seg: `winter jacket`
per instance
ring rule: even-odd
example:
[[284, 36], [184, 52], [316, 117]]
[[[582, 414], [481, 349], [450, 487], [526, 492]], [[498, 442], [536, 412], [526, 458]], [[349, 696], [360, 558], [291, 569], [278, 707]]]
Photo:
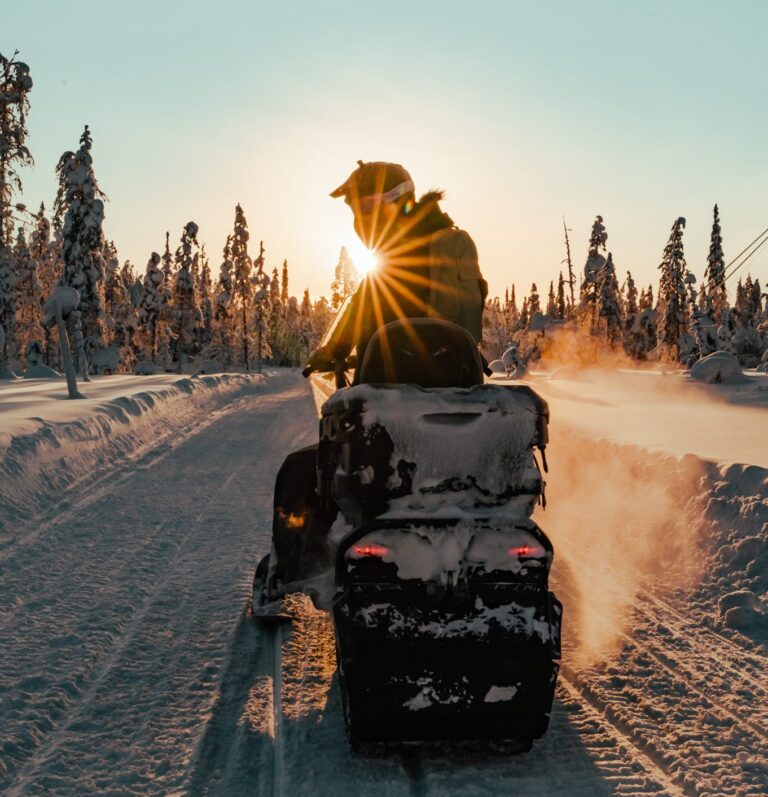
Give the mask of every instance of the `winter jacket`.
[[478, 342], [482, 334], [482, 314], [488, 286], [481, 276], [476, 248], [469, 234], [455, 227], [449, 218], [438, 209], [411, 233], [418, 245], [410, 249], [401, 242], [400, 247], [403, 253], [397, 257], [385, 258], [376, 271], [366, 276], [353, 296], [342, 317], [338, 321], [325, 347], [337, 359], [343, 359], [356, 346], [359, 360], [374, 332], [386, 323], [404, 318], [435, 317], [451, 321], [465, 328]]
[[427, 303], [429, 315], [444, 319], [462, 326], [479, 342], [482, 335], [482, 315], [488, 287], [480, 272], [477, 251], [473, 240], [465, 231], [455, 228], [438, 230], [431, 238], [429, 249], [429, 271], [430, 291]]

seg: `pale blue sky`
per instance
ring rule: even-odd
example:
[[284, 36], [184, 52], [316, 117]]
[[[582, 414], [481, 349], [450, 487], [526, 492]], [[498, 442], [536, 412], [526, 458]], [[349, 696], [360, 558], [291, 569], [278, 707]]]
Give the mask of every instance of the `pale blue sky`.
[[[689, 266], [700, 277], [704, 270], [714, 202], [720, 204], [726, 259], [735, 254], [768, 225], [766, 141], [768, 137], [767, 2], [386, 2], [135, 2], [29, 1], [4, 8], [0, 52], [20, 50], [34, 77], [29, 143], [37, 164], [24, 172], [24, 200], [32, 206], [55, 195], [54, 166], [62, 151], [75, 148], [84, 123], [91, 125], [95, 171], [109, 199], [105, 231], [142, 273], [151, 250], [162, 248], [166, 228], [176, 242], [185, 221], [197, 220], [215, 270], [239, 200], [245, 208], [253, 240], [264, 238], [269, 268], [289, 258], [293, 291], [326, 292], [340, 245], [354, 239], [347, 208], [326, 196], [361, 159], [398, 161], [411, 171], [419, 191], [435, 186], [447, 190], [446, 210], [475, 238], [493, 294], [515, 281], [522, 290], [555, 277], [563, 257], [562, 213], [568, 218], [576, 264], [582, 265], [592, 218], [602, 213], [619, 273], [630, 268], [640, 284], [658, 280], [656, 270], [672, 221], [681, 214], [689, 219], [685, 240]], [[768, 280], [768, 245], [749, 264], [752, 274]]]

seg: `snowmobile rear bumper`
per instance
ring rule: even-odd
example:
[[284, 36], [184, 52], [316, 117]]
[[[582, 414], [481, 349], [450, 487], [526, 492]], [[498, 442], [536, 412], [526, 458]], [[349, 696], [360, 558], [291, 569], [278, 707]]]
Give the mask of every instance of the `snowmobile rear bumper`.
[[363, 585], [350, 587], [335, 603], [334, 612], [340, 677], [348, 734], [353, 742], [453, 740], [530, 740], [540, 737], [547, 729], [559, 666], [561, 606], [553, 594], [543, 590], [522, 592], [514, 585], [485, 585], [480, 593], [458, 599], [452, 596], [433, 597], [425, 603], [423, 589], [412, 590], [407, 586], [386, 588]]

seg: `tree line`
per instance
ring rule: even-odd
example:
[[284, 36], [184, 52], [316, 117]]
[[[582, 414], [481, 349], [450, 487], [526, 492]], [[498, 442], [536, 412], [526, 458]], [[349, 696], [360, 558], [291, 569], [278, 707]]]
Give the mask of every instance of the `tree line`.
[[239, 204], [235, 208], [232, 230], [223, 247], [218, 277], [214, 280], [206, 247], [199, 242], [199, 226], [192, 220], [184, 226], [176, 244], [166, 232], [164, 249], [150, 254], [143, 274], [137, 274], [129, 260], [121, 263], [115, 244], [104, 237], [104, 196], [94, 172], [91, 132], [86, 124], [77, 150], [63, 153], [56, 167], [58, 189], [50, 219], [43, 204], [35, 214], [12, 198], [22, 189], [19, 168], [33, 162], [26, 144], [26, 120], [32, 83], [28, 66], [14, 57], [0, 56], [0, 326], [4, 332], [0, 360], [16, 372], [46, 373], [61, 366], [57, 329], [44, 324], [44, 304], [57, 286], [75, 287], [81, 299], [67, 320], [73, 355], [79, 372], [145, 372], [201, 370], [259, 370], [263, 361], [279, 365], [301, 365], [316, 345], [346, 296], [356, 289], [358, 275], [346, 249], [341, 249], [329, 300], [323, 297], [313, 301], [305, 289], [300, 299], [289, 294], [289, 267], [287, 261], [267, 272], [263, 240], [253, 247], [244, 210]]
[[597, 361], [607, 353], [617, 353], [636, 361], [653, 360], [689, 366], [698, 359], [719, 350], [734, 354], [745, 367], [756, 367], [768, 350], [768, 295], [763, 293], [758, 280], [749, 275], [737, 282], [734, 303], [730, 304], [725, 280], [737, 269], [726, 270], [718, 205], [714, 206], [708, 258], [700, 284], [686, 263], [683, 239], [686, 218], [675, 219], [662, 254], [655, 294], [653, 284], [639, 289], [629, 270], [620, 283], [613, 255], [607, 248], [608, 237], [603, 217], [598, 215], [593, 223], [578, 289], [566, 230], [567, 273], [550, 282], [546, 298], [541, 296], [535, 283], [519, 306], [514, 283], [501, 302], [498, 297], [488, 301], [484, 318], [484, 341], [487, 357], [496, 358], [513, 343], [531, 360], [545, 357], [568, 332], [579, 351], [572, 354], [582, 362]]

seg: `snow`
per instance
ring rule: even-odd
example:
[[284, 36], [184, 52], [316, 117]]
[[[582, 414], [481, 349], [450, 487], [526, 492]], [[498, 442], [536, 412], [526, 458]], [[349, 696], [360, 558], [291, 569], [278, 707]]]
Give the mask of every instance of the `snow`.
[[[768, 467], [768, 426], [765, 422], [765, 411], [768, 406], [768, 376], [748, 371], [747, 381], [739, 385], [705, 385], [694, 382], [676, 372], [618, 370], [614, 371], [580, 370], [560, 368], [549, 377], [546, 373], [530, 379], [530, 384], [549, 404], [553, 422], [575, 429], [591, 438], [608, 440], [625, 445], [638, 445], [653, 451], [661, 451], [677, 456], [688, 454], [719, 462], [742, 463]], [[554, 441], [556, 433], [550, 428], [550, 438]]]
[[413, 385], [400, 386], [396, 389], [361, 385], [327, 399], [325, 412], [337, 412], [360, 401], [364, 402], [363, 425], [369, 429], [377, 423], [386, 429], [394, 445], [390, 461], [396, 481], [399, 462], [416, 463], [410, 493], [392, 502], [390, 509], [399, 513], [432, 512], [446, 504], [446, 495], [439, 487], [451, 481], [466, 483], [462, 496], [455, 489], [448, 494], [452, 506], [495, 505], [502, 503], [508, 508], [516, 507], [521, 516], [529, 515], [538, 497], [539, 475], [531, 449], [539, 437], [537, 406], [529, 393], [519, 390], [502, 390], [486, 385], [460, 390], [435, 389], [428, 392]]
[[[316, 438], [316, 410], [307, 383], [285, 370], [261, 384], [238, 378], [95, 377], [84, 401], [66, 401], [63, 382], [27, 380], [0, 385], [2, 446], [14, 439], [27, 469], [2, 480], [2, 511], [25, 496], [23, 526], [0, 550], [0, 790], [10, 795], [179, 794], [496, 795], [684, 795], [745, 797], [768, 793], [768, 479], [765, 377], [749, 372], [743, 385], [703, 385], [673, 374], [580, 372], [531, 379], [552, 409], [547, 508], [534, 516], [556, 545], [551, 584], [564, 606], [563, 665], [549, 731], [528, 753], [513, 756], [488, 744], [466, 748], [448, 745], [356, 755], [345, 741], [329, 616], [300, 598], [288, 602], [291, 625], [259, 630], [246, 608], [255, 561], [269, 549], [273, 478], [284, 455]], [[98, 447], [100, 478], [35, 492], [24, 479], [44, 465], [56, 442], [73, 467]], [[445, 696], [426, 683], [413, 683], [412, 709], [418, 710]], [[510, 685], [496, 684], [484, 698], [491, 702], [515, 699]], [[152, 395], [155, 408], [142, 405], [142, 395]], [[518, 621], [530, 623], [522, 606]]]
[[504, 687], [494, 685], [489, 690], [484, 699], [484, 702], [501, 702], [512, 701], [518, 690], [516, 686]]
[[718, 351], [707, 356], [694, 363], [691, 369], [691, 378], [697, 381], [713, 384], [739, 384], [747, 382], [737, 358], [731, 353]]
[[110, 469], [120, 461], [138, 457], [148, 448], [173, 439], [192, 424], [210, 419], [213, 413], [260, 388], [264, 378], [256, 375], [224, 374], [215, 376], [180, 378], [176, 375], [137, 377], [128, 375], [96, 377], [85, 386], [87, 399], [74, 401], [67, 400], [64, 382], [47, 379], [27, 379], [0, 384], [0, 553], [30, 525], [42, 507], [56, 503], [63, 489], [109, 474]]

